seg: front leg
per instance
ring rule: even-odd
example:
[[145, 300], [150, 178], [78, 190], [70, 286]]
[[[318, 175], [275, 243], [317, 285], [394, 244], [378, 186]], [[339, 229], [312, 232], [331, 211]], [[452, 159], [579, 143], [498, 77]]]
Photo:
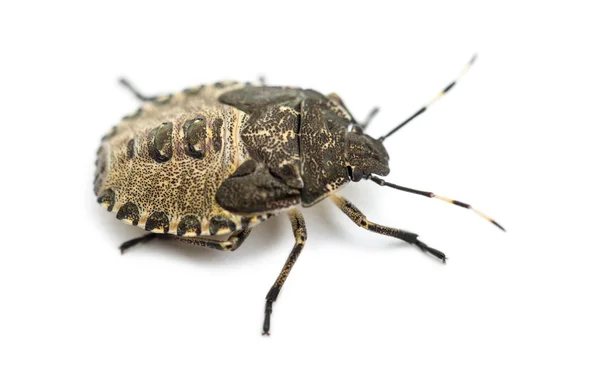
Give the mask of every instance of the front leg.
[[272, 304], [277, 300], [278, 295], [302, 250], [307, 237], [305, 222], [301, 213], [295, 209], [291, 209], [288, 214], [295, 238], [295, 243], [294, 247], [274, 284], [266, 296], [265, 315], [263, 326], [263, 335], [269, 335], [270, 327], [270, 319], [272, 311]]
[[333, 195], [331, 198], [334, 202], [354, 223], [363, 228], [376, 233], [392, 237], [398, 238], [406, 242], [416, 246], [423, 251], [432, 255], [439, 259], [445, 263], [447, 258], [446, 258], [445, 254], [438, 250], [432, 248], [417, 239], [418, 235], [414, 233], [409, 232], [398, 229], [388, 227], [374, 223], [368, 220], [364, 214], [350, 202], [341, 196]]

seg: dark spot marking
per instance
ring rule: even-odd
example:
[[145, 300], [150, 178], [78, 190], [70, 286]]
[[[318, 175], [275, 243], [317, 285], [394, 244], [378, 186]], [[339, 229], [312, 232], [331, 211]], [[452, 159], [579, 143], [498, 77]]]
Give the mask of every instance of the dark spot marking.
[[156, 161], [160, 163], [167, 162], [172, 156], [173, 151], [172, 148], [172, 138], [173, 124], [170, 122], [165, 122], [156, 128], [151, 132], [149, 152], [151, 157]]
[[225, 87], [225, 83], [221, 82], [216, 82], [214, 85], [215, 88], [223, 88]]
[[119, 210], [117, 214], [117, 220], [130, 220], [133, 226], [137, 226], [139, 219], [139, 210], [136, 204], [128, 202], [122, 206]]
[[184, 126], [185, 134], [185, 138], [187, 146], [185, 149], [187, 155], [197, 158], [202, 159], [205, 155], [206, 127], [206, 119], [201, 116], [194, 119], [186, 121]]
[[209, 231], [211, 235], [215, 235], [216, 234], [222, 229], [228, 229], [232, 232], [235, 231], [236, 227], [235, 223], [228, 219], [224, 217], [220, 216], [215, 216], [210, 219]]
[[163, 212], [155, 212], [146, 220], [145, 230], [152, 231], [158, 229], [162, 229], [164, 233], [168, 233], [169, 229], [169, 218], [167, 214]]
[[177, 231], [177, 236], [183, 236], [187, 234], [192, 233], [198, 236], [201, 234], [201, 227], [199, 219], [193, 215], [185, 215], [181, 220], [178, 226]]
[[135, 139], [132, 139], [128, 142], [127, 147], [127, 157], [128, 159], [132, 159], [135, 155]]
[[97, 202], [103, 205], [107, 205], [107, 211], [111, 212], [113, 208], [115, 203], [115, 194], [112, 189], [107, 189], [109, 190], [106, 190], [98, 197]]
[[213, 142], [214, 148], [216, 152], [220, 152], [221, 148], [222, 140], [222, 131], [223, 121], [221, 118], [217, 118], [213, 123]]

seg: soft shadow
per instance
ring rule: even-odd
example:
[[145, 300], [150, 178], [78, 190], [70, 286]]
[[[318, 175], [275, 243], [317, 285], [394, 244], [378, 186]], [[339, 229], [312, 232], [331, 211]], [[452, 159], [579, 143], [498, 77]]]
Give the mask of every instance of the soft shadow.
[[[249, 257], [260, 257], [283, 246], [291, 250], [293, 243], [293, 237], [291, 227], [285, 214], [271, 218], [253, 228], [252, 232], [241, 247], [234, 252], [226, 252], [196, 246], [173, 240], [157, 240], [135, 246], [127, 250], [126, 255], [141, 252], [145, 254], [156, 254], [162, 257], [182, 259], [199, 263], [230, 264], [241, 264], [247, 262]], [[91, 221], [91, 225], [98, 228], [97, 236], [107, 245], [109, 251], [119, 252], [118, 246], [128, 240], [148, 234], [148, 232], [142, 229], [128, 225], [116, 220], [115, 213], [106, 212], [92, 200], [86, 206], [86, 210]], [[223, 240], [228, 236], [222, 236]]]
[[[167, 241], [158, 240], [129, 248], [126, 254], [135, 254], [139, 252], [175, 259], [181, 259], [199, 264], [209, 264], [217, 266], [244, 264], [273, 252], [291, 251], [294, 241], [293, 234], [286, 214], [280, 214], [253, 228], [252, 232], [241, 247], [234, 252], [224, 252], [183, 243], [175, 240]], [[367, 252], [391, 251], [399, 249], [417, 251], [411, 246], [399, 240], [374, 234], [356, 226], [328, 199], [310, 208], [302, 209], [306, 219], [308, 234], [307, 246], [314, 241], [333, 241], [340, 245], [356, 249], [364, 248]], [[115, 213], [106, 212], [91, 197], [85, 204], [87, 214], [93, 227], [98, 228], [93, 235], [95, 240], [105, 243], [108, 251], [119, 252], [118, 247], [121, 243], [148, 233], [142, 229], [130, 226], [116, 220]], [[372, 195], [373, 193], [369, 186], [362, 185], [344, 189], [344, 195], [355, 203], [368, 216], [381, 208], [380, 204]]]

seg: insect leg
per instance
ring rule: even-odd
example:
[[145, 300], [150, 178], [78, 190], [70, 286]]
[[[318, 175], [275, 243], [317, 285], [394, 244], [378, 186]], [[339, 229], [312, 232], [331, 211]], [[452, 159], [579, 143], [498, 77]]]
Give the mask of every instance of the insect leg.
[[335, 93], [331, 93], [326, 97], [330, 100], [342, 107], [348, 114], [351, 118], [352, 123], [362, 131], [364, 131], [379, 111], [379, 107], [375, 107], [371, 109], [371, 110], [363, 122], [358, 122], [348, 109], [343, 101], [339, 95]]
[[250, 233], [252, 229], [244, 229], [232, 233], [227, 240], [217, 240], [215, 239], [201, 238], [183, 237], [173, 236], [173, 238], [183, 242], [193, 244], [195, 245], [223, 251], [234, 251], [241, 246]]
[[140, 237], [129, 240], [123, 243], [119, 246], [119, 248], [122, 254], [129, 248], [138, 244], [148, 242], [158, 237], [160, 235], [156, 233], [151, 233]]
[[364, 132], [370, 123], [377, 114], [379, 111], [379, 107], [373, 107], [363, 122], [358, 124]]
[[269, 335], [270, 327], [270, 319], [272, 311], [272, 305], [276, 300], [278, 295], [301, 252], [304, 246], [307, 236], [306, 228], [304, 218], [298, 210], [293, 209], [289, 211], [289, 217], [295, 238], [295, 244], [292, 251], [289, 256], [278, 277], [266, 296], [265, 315], [263, 326], [263, 335]]
[[445, 263], [446, 259], [445, 254], [438, 250], [434, 249], [417, 239], [418, 234], [413, 233], [398, 229], [388, 227], [374, 223], [368, 220], [364, 214], [350, 202], [341, 196], [336, 195], [332, 195], [332, 199], [334, 202], [354, 223], [363, 228], [376, 233], [392, 237], [398, 238], [406, 242], [416, 246], [424, 252], [431, 254]]
[[119, 78], [119, 83], [129, 90], [132, 94], [136, 96], [139, 100], [144, 101], [151, 101], [156, 99], [156, 96], [147, 96], [142, 94], [125, 78]]

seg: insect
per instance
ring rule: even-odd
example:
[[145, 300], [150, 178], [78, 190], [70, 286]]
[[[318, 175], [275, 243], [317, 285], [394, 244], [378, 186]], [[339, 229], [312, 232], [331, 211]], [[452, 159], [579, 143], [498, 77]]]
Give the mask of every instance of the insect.
[[436, 101], [452, 89], [475, 61], [475, 55], [456, 79], [442, 90], [436, 97], [406, 120], [378, 139], [364, 133], [378, 108], [374, 108], [365, 122], [357, 122], [336, 93], [325, 96], [316, 91], [297, 88], [225, 82], [193, 87], [172, 95], [149, 97], [142, 95], [125, 80], [120, 81], [144, 103], [138, 110], [127, 116], [104, 137], [97, 154], [94, 189], [98, 202], [123, 222], [152, 232], [124, 243], [119, 247], [122, 251], [136, 244], [159, 238], [173, 240], [224, 251], [233, 251], [239, 248], [255, 226], [273, 216], [287, 212], [295, 238], [295, 244], [283, 268], [266, 296], [263, 334], [269, 334], [273, 305], [304, 246], [307, 236], [304, 218], [298, 208], [312, 206], [327, 198], [332, 199], [340, 210], [359, 226], [369, 231], [400, 239], [445, 262], [447, 257], [440, 251], [428, 246], [414, 233], [377, 224], [367, 219], [361, 211], [337, 192], [347, 184], [367, 180], [402, 191], [442, 200], [471, 210], [502, 229], [498, 223], [466, 203], [386, 182], [380, 177], [389, 174], [389, 157], [383, 142], [430, 107]]

